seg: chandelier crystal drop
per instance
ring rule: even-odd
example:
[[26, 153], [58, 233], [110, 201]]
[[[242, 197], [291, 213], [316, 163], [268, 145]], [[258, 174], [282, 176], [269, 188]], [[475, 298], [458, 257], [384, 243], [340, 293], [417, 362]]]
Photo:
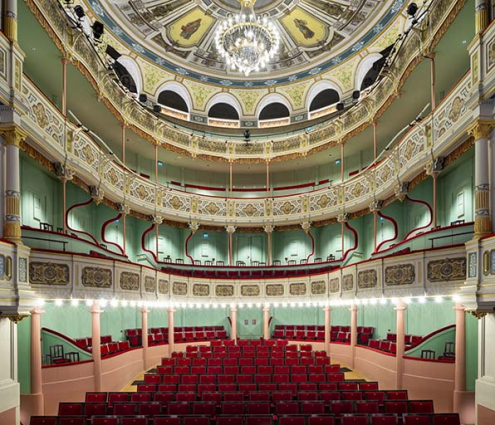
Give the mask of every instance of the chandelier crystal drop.
[[238, 70], [248, 76], [253, 71], [257, 72], [264, 68], [270, 59], [272, 59], [279, 48], [280, 42], [280, 36], [276, 27], [266, 16], [262, 17], [257, 17], [254, 12], [254, 5], [257, 0], [239, 0], [241, 7], [240, 13], [234, 16], [229, 16], [227, 20], [220, 23], [215, 35], [215, 43], [217, 50], [226, 61], [228, 66], [233, 70]]

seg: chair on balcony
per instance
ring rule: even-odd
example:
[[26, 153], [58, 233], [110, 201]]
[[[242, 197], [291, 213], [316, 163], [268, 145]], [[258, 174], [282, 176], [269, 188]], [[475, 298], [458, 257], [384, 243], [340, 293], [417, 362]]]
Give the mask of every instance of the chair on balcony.
[[213, 261], [209, 260], [206, 260], [204, 264], [206, 266], [213, 266]]
[[426, 359], [434, 359], [436, 358], [436, 354], [435, 351], [427, 349], [423, 350], [421, 350], [421, 358]]
[[296, 260], [288, 260], [287, 264], [290, 265], [296, 265]]
[[184, 264], [184, 260], [181, 258], [177, 258], [176, 260], [176, 264]]
[[224, 261], [218, 260], [216, 262], [217, 267], [218, 266], [223, 266], [225, 265]]
[[40, 222], [40, 229], [46, 231], [53, 231], [53, 225], [49, 223], [45, 222]]
[[327, 256], [327, 261], [333, 261], [335, 260], [335, 256], [332, 254], [331, 254]]
[[201, 265], [201, 260], [194, 260], [194, 265]]

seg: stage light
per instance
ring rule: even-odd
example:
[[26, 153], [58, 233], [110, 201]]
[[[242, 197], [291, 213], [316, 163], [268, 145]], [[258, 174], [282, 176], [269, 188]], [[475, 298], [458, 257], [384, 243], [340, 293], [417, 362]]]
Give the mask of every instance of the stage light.
[[354, 92], [353, 90], [352, 96], [353, 100], [358, 100], [360, 97], [360, 92], [359, 90], [355, 90]]
[[156, 104], [153, 107], [153, 111], [156, 113], [161, 113], [162, 108], [161, 107], [160, 105]]
[[78, 19], [81, 20], [85, 17], [85, 12], [82, 6], [80, 5], [76, 5], [73, 10]]
[[338, 112], [339, 110], [339, 112], [344, 110], [344, 103], [340, 102], [338, 104], [337, 102], [336, 108]]
[[411, 3], [410, 3], [407, 9], [407, 14], [412, 17], [417, 13], [418, 9], [417, 3], [413, 2]]
[[100, 39], [104, 32], [104, 24], [99, 21], [95, 21], [92, 26], [93, 36], [96, 40], [100, 40]]
[[144, 103], [146, 103], [148, 98], [147, 99], [147, 95], [143, 93], [142, 93], [140, 94], [139, 95], [139, 102]]

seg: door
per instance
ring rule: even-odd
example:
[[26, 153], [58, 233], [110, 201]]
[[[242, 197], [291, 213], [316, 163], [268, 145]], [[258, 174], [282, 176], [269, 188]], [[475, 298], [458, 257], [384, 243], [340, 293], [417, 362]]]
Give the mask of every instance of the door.
[[238, 308], [237, 319], [237, 334], [238, 338], [243, 339], [258, 339], [263, 336], [263, 313], [262, 308], [255, 307], [249, 308], [243, 307], [245, 308]]

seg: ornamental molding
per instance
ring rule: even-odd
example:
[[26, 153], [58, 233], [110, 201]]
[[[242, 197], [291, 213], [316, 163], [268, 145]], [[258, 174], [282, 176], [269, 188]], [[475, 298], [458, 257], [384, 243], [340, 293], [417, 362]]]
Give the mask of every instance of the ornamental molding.
[[189, 222], [188, 225], [189, 229], [190, 229], [192, 234], [194, 235], [200, 227], [200, 223], [196, 221], [192, 221], [194, 222]]

